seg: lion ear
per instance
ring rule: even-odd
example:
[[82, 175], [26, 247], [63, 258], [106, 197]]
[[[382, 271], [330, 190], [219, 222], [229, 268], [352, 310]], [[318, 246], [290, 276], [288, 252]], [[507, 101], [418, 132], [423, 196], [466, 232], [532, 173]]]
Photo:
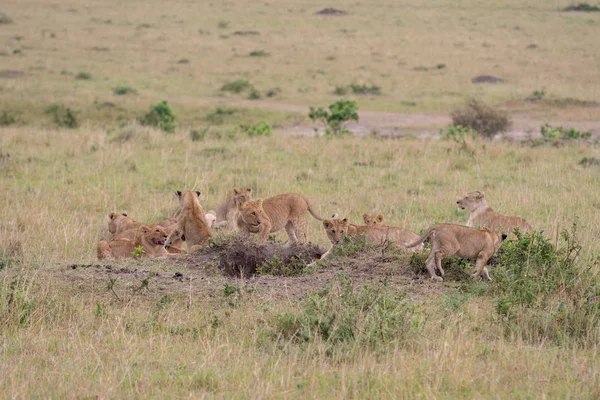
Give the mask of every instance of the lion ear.
[[116, 218], [117, 214], [113, 212], [112, 212], [108, 214], [108, 218], [111, 220], [114, 220]]
[[348, 224], [348, 219], [346, 218], [345, 217], [342, 221], [343, 224], [346, 225]]
[[247, 193], [251, 194], [252, 192], [252, 188], [247, 188], [246, 191]]
[[328, 229], [332, 226], [332, 222], [328, 220], [324, 220], [323, 222], [323, 226], [327, 229]]
[[478, 191], [476, 193], [476, 198], [480, 199], [484, 198], [485, 195], [484, 192]]
[[124, 211], [121, 215], [126, 217], [129, 215], [125, 212]]
[[236, 194], [236, 195], [240, 193], [240, 189], [239, 189], [236, 187], [234, 187], [233, 190], [234, 194]]
[[501, 237], [502, 241], [504, 241], [507, 237], [507, 235], [506, 234], [502, 234]]
[[186, 241], [185, 235], [182, 235], [180, 239], [183, 241]]
[[263, 207], [263, 199], [259, 199], [257, 202], [258, 207], [261, 208]]
[[366, 214], [363, 214], [363, 220], [366, 222], [368, 218], [368, 214], [364, 213]]
[[181, 198], [182, 192], [180, 191], [176, 191], [176, 194], [178, 198]]
[[384, 217], [380, 212], [376, 217], [377, 221], [382, 222], [384, 221]]
[[195, 191], [195, 193], [196, 193], [199, 198], [201, 194], [201, 192], [200, 191]]
[[144, 225], [141, 226], [141, 231], [144, 233], [149, 233], [151, 230], [152, 229], [148, 226]]

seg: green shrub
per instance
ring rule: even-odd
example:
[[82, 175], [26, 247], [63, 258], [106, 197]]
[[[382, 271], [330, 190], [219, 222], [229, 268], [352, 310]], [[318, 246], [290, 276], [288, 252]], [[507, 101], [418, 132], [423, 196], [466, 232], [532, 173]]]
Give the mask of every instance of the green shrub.
[[91, 80], [92, 78], [92, 73], [83, 71], [76, 74], [75, 79], [82, 80]]
[[373, 85], [369, 86], [364, 84], [352, 84], [351, 83], [350, 88], [353, 94], [364, 95], [379, 95], [381, 94], [381, 90], [379, 86]]
[[263, 50], [255, 50], [249, 53], [250, 58], [251, 57], [266, 57], [270, 55], [271, 54]]
[[580, 132], [573, 128], [566, 129], [561, 126], [555, 127], [550, 126], [548, 123], [540, 127], [540, 133], [542, 134], [543, 138], [549, 141], [555, 141], [560, 139], [565, 140], [571, 139], [573, 140], [584, 139], [588, 139], [592, 136], [591, 132]]
[[565, 11], [589, 12], [600, 12], [600, 7], [596, 6], [593, 6], [587, 3], [578, 3], [580, 4], [567, 6], [564, 10]]
[[223, 91], [235, 93], [239, 93], [243, 92], [252, 88], [252, 86], [249, 81], [245, 80], [234, 80], [236, 81], [232, 81], [225, 84], [221, 87], [221, 91]]
[[261, 266], [257, 268], [257, 274], [260, 275], [287, 276], [299, 276], [314, 272], [309, 267], [308, 269], [305, 261], [297, 257], [292, 257], [287, 265], [277, 255], [270, 260], [265, 261]]
[[345, 123], [352, 120], [359, 121], [358, 106], [355, 101], [347, 100], [339, 100], [329, 106], [329, 111], [327, 111], [321, 107], [317, 109], [311, 106], [310, 108], [309, 117], [313, 122], [320, 121], [326, 124], [326, 134], [338, 135], [351, 133], [343, 127]]
[[13, 21], [7, 14], [0, 12], [0, 24], [9, 24], [13, 22]]
[[113, 89], [113, 93], [116, 95], [120, 95], [135, 94], [137, 93], [136, 90], [128, 86], [118, 86], [114, 88]]
[[261, 94], [260, 93], [257, 89], [253, 88], [252, 88], [248, 96], [248, 99], [252, 100], [256, 100], [261, 98]]
[[239, 110], [235, 108], [220, 106], [216, 106], [215, 110], [205, 115], [204, 119], [214, 124], [219, 125], [224, 123], [224, 122], [235, 114], [239, 112]]
[[186, 64], [190, 63], [190, 60], [187, 58], [183, 58], [179, 59], [177, 63], [182, 64]]
[[277, 96], [281, 94], [281, 89], [279, 88], [271, 88], [273, 89], [269, 89], [265, 94], [266, 97], [273, 97]]
[[49, 106], [45, 109], [45, 113], [52, 115], [55, 123], [58, 127], [68, 128], [73, 129], [79, 127], [79, 123], [76, 116], [74, 111], [67, 107], [62, 104], [54, 104]]
[[170, 106], [167, 101], [163, 101], [152, 106], [149, 112], [144, 116], [140, 122], [144, 125], [156, 127], [166, 132], [173, 132], [176, 126], [175, 123], [175, 116]]
[[7, 126], [15, 124], [17, 122], [17, 118], [11, 113], [7, 111], [3, 111], [0, 115], [0, 126]]
[[346, 86], [336, 86], [333, 93], [336, 95], [341, 96], [343, 96], [347, 94], [348, 92], [348, 87]]
[[201, 141], [205, 138], [208, 131], [208, 128], [204, 128], [200, 130], [196, 130], [196, 129], [190, 131], [190, 137], [192, 141]]
[[440, 129], [440, 133], [442, 136], [442, 140], [446, 140], [451, 141], [455, 143], [457, 147], [457, 152], [463, 153], [472, 157], [475, 155], [475, 151], [474, 147], [472, 143], [478, 136], [477, 132], [468, 128], [461, 126], [456, 126], [452, 125], [452, 126], [447, 127], [446, 131]]
[[280, 313], [275, 315], [272, 324], [273, 339], [278, 341], [282, 339], [297, 343], [318, 341], [325, 344], [328, 355], [366, 347], [376, 348], [394, 343], [401, 343], [412, 338], [422, 330], [426, 319], [424, 313], [416, 306], [405, 299], [405, 294], [392, 290], [385, 285], [363, 286], [355, 291], [349, 276], [340, 273], [337, 280], [323, 289], [308, 296], [301, 306], [299, 313]]
[[239, 126], [241, 131], [248, 135], [249, 137], [260, 136], [267, 136], [267, 137], [272, 135], [272, 126], [264, 121], [255, 125], [243, 124]]
[[451, 116], [453, 121], [453, 125], [466, 127], [476, 131], [486, 138], [490, 138], [497, 134], [505, 131], [510, 127], [511, 123], [508, 117], [508, 113], [504, 111], [495, 109], [478, 99], [474, 98], [468, 98], [464, 107], [452, 111]]
[[229, 27], [230, 23], [229, 21], [224, 20], [220, 20], [218, 23], [218, 27], [221, 29], [225, 29]]

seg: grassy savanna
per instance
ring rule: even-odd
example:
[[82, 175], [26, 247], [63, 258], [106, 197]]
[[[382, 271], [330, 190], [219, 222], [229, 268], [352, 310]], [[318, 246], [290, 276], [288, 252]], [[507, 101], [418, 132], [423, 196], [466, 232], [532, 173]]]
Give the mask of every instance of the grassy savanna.
[[[348, 91], [344, 97], [358, 101], [361, 111], [422, 112], [416, 119], [446, 115], [470, 94], [542, 125], [546, 118], [592, 124], [599, 119], [599, 50], [597, 39], [600, 13], [560, 12], [572, 2], [503, 1], [492, 4], [453, 1], [360, 3], [303, 1], [294, 3], [237, 1], [221, 2], [90, 1], [50, 2], [7, 0], [0, 5], [0, 122], [0, 173], [0, 398], [596, 398], [600, 396], [598, 242], [600, 231], [600, 170], [597, 140], [549, 141], [545, 143], [472, 140], [463, 148], [453, 141], [356, 137], [294, 137], [290, 125], [310, 126], [307, 106], [326, 106], [339, 98], [335, 88]], [[216, 209], [233, 187], [252, 187], [255, 199], [293, 191], [307, 196], [321, 217], [337, 213], [359, 224], [363, 213], [383, 212], [389, 224], [420, 232], [437, 222], [465, 223], [469, 214], [456, 208], [456, 199], [467, 191], [482, 190], [495, 210], [527, 219], [542, 235], [510, 240], [491, 264], [492, 282], [470, 283], [473, 263], [452, 262], [443, 284], [419, 278], [424, 257], [410, 257], [393, 248], [364, 248], [350, 243], [323, 264], [294, 276], [227, 277], [219, 269], [217, 260], [129, 260], [97, 264], [96, 243], [108, 236], [105, 214], [126, 211], [136, 220], [150, 222], [174, 215], [178, 207], [175, 190], [200, 190], [203, 209]], [[138, 123], [149, 109], [165, 99], [176, 115], [174, 132], [167, 133]], [[240, 126], [264, 121], [277, 127], [273, 136], [250, 137]], [[309, 216], [309, 239], [325, 249], [330, 246], [320, 223]], [[475, 75], [494, 75], [505, 83], [472, 84]], [[380, 95], [353, 95], [351, 86], [380, 89]], [[340, 17], [314, 15], [327, 6], [348, 12]], [[212, 245], [218, 247], [230, 239], [220, 232]], [[557, 254], [543, 237], [560, 246]], [[538, 101], [524, 101], [537, 90]], [[281, 231], [274, 240], [286, 240]]]
[[[127, 397], [199, 396], [220, 397], [509, 397], [593, 397], [599, 394], [596, 323], [581, 336], [562, 341], [539, 339], [533, 319], [506, 321], [497, 314], [495, 298], [477, 295], [490, 285], [457, 288], [451, 280], [443, 284], [394, 284], [396, 274], [408, 267], [402, 263], [391, 264], [389, 289], [379, 282], [389, 280], [374, 269], [374, 290], [391, 290], [395, 296], [408, 289], [408, 302], [417, 306], [409, 321], [419, 321], [418, 332], [382, 340], [373, 347], [358, 343], [341, 346], [319, 339], [303, 344], [276, 336], [287, 313], [301, 313], [304, 308], [292, 292], [305, 278], [282, 278], [260, 281], [226, 278], [214, 271], [190, 269], [175, 262], [128, 261], [113, 264], [114, 275], [104, 273], [104, 267], [70, 269], [69, 263], [94, 263], [96, 242], [107, 235], [104, 219], [106, 212], [127, 210], [137, 220], [152, 221], [172, 214], [177, 208], [175, 189], [196, 189], [202, 191], [201, 202], [206, 209], [216, 207], [233, 185], [254, 187], [256, 198], [294, 190], [309, 197], [321, 215], [337, 212], [358, 222], [363, 212], [382, 211], [390, 223], [419, 231], [436, 222], [464, 222], [468, 215], [455, 209], [456, 197], [474, 188], [485, 189], [492, 205], [503, 212], [522, 216], [550, 236], [556, 227], [567, 228], [579, 217], [578, 239], [583, 248], [578, 268], [583, 272], [598, 255], [598, 167], [582, 168], [577, 162], [598, 152], [593, 146], [574, 144], [558, 148], [551, 146], [532, 148], [510, 143], [476, 143], [474, 158], [457, 152], [451, 142], [408, 139], [347, 138], [221, 137], [209, 132], [203, 141], [192, 142], [187, 132], [168, 134], [133, 124], [112, 132], [89, 129], [55, 131], [33, 128], [3, 128], [0, 143], [2, 151], [2, 207], [3, 266], [1, 282], [3, 392], [6, 396]], [[328, 242], [318, 222], [310, 219], [310, 239], [325, 247]], [[327, 280], [317, 271], [308, 292], [320, 290]], [[176, 271], [184, 274], [182, 283], [170, 278]], [[549, 324], [561, 324], [551, 317]]]
[[[85, 120], [108, 122], [127, 120], [161, 98], [180, 108], [180, 116], [187, 125], [198, 124], [212, 102], [245, 99], [250, 93], [228, 94], [220, 90], [225, 83], [239, 79], [247, 80], [263, 97], [274, 88], [278, 94], [267, 101], [300, 105], [326, 105], [336, 98], [335, 89], [353, 84], [380, 87], [381, 95], [359, 96], [362, 110], [447, 113], [467, 95], [479, 95], [486, 101], [518, 111], [544, 110], [544, 116], [575, 120], [598, 120], [597, 107], [584, 106], [598, 99], [599, 51], [596, 38], [600, 22], [600, 13], [560, 12], [572, 2], [506, 1], [490, 4], [441, 0], [419, 4], [405, 1], [357, 4], [335, 1], [325, 4], [314, 0], [295, 3], [236, 1], [227, 2], [67, 1], [58, 3], [9, 0], [2, 3], [2, 10], [13, 22], [0, 25], [4, 69], [24, 74], [15, 78], [1, 80], [0, 101], [27, 123], [43, 121], [43, 109], [57, 101], [80, 112]], [[478, 75], [491, 75], [505, 80], [502, 84], [473, 84], [470, 79]], [[327, 6], [348, 12], [342, 16], [319, 16], [314, 14]], [[544, 92], [544, 102], [524, 102], [534, 91]], [[132, 87], [136, 94], [114, 95], [116, 87]], [[269, 53], [265, 58], [248, 56]], [[90, 79], [75, 79], [82, 74]]]

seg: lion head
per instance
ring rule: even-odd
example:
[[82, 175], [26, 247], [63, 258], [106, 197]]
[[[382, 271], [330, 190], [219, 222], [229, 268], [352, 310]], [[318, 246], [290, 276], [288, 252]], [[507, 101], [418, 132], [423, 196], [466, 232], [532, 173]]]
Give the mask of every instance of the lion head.
[[380, 213], [376, 215], [363, 214], [363, 220], [366, 226], [382, 226], [386, 223], [385, 222], [384, 216]]
[[158, 226], [154, 226], [152, 227], [144, 225], [140, 228], [145, 241], [155, 246], [164, 246], [168, 235], [164, 227]]
[[462, 198], [457, 200], [457, 205], [459, 209], [464, 209], [472, 211], [480, 207], [484, 202], [484, 193], [480, 191], [474, 191], [467, 194]]
[[244, 203], [240, 206], [240, 216], [242, 219], [251, 229], [254, 228], [258, 229], [262, 222], [265, 217], [265, 212], [263, 208], [263, 198], [255, 201], [248, 201]]
[[332, 244], [336, 245], [343, 242], [344, 237], [347, 233], [349, 224], [347, 218], [345, 218], [342, 220], [335, 219], [329, 220], [324, 220], [323, 225], [326, 231], [328, 237]]
[[252, 200], [252, 190], [251, 188], [243, 189], [239, 189], [234, 187], [233, 190], [233, 199], [235, 206], [239, 207], [240, 206], [245, 203]]

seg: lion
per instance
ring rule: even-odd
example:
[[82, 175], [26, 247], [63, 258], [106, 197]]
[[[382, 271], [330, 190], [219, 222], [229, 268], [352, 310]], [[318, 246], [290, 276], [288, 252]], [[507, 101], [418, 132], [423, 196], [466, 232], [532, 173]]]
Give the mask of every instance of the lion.
[[238, 228], [243, 231], [249, 233], [258, 233], [259, 237], [259, 243], [263, 243], [267, 238], [268, 234], [278, 231], [285, 228], [289, 238], [289, 245], [304, 244], [308, 242], [308, 224], [306, 216], [307, 210], [316, 220], [323, 221], [314, 211], [306, 198], [298, 194], [292, 193], [286, 193], [269, 198], [265, 200], [261, 199], [254, 201], [248, 201], [238, 206], [239, 214], [237, 221]]
[[[405, 247], [410, 248], [421, 245], [427, 238], [431, 237], [431, 251], [426, 261], [426, 267], [433, 280], [443, 281], [444, 272], [441, 263], [443, 257], [454, 255], [458, 257], [476, 260], [474, 277], [475, 281], [482, 273], [487, 280], [491, 280], [486, 265], [489, 259], [498, 249], [508, 235], [485, 229], [475, 229], [475, 228], [451, 224], [439, 224], [431, 227], [421, 236], [415, 241], [411, 243], [406, 242]], [[436, 266], [442, 276], [437, 276], [435, 272]]]
[[109, 232], [113, 235], [116, 235], [120, 233], [131, 229], [136, 228], [142, 225], [141, 223], [134, 220], [130, 217], [124, 212], [120, 214], [112, 212], [107, 215], [107, 220]]
[[[323, 221], [323, 225], [331, 244], [330, 249], [320, 257], [320, 261], [329, 256], [336, 246], [342, 243], [346, 235], [354, 239], [358, 238], [363, 234], [367, 243], [376, 244], [383, 244], [387, 241], [395, 243], [399, 247], [403, 245], [406, 241], [413, 241], [419, 238], [417, 234], [409, 230], [401, 228], [393, 227], [370, 225], [362, 226], [349, 223], [347, 217], [341, 220], [335, 218]], [[423, 244], [407, 251], [409, 252], [418, 252], [423, 251]], [[308, 265], [312, 265], [316, 262], [314, 262]]]
[[207, 221], [209, 228], [215, 228], [217, 216], [216, 218], [216, 211], [212, 210], [208, 210], [210, 211], [206, 212], [205, 217]]
[[380, 213], [376, 215], [363, 214], [363, 220], [366, 226], [386, 226], [385, 220], [383, 214]]
[[180, 200], [180, 212], [177, 223], [174, 229], [168, 236], [166, 240], [165, 247], [172, 246], [175, 241], [180, 239], [185, 241], [189, 250], [193, 252], [193, 248], [206, 242], [212, 235], [210, 228], [206, 219], [205, 214], [199, 202], [200, 192], [184, 191], [186, 192], [177, 191], [176, 193]]
[[501, 215], [488, 206], [483, 192], [479, 191], [475, 191], [467, 194], [462, 198], [457, 201], [458, 208], [470, 211], [470, 215], [466, 225], [470, 227], [480, 227], [489, 229], [494, 231], [511, 232], [516, 228], [525, 233], [530, 233], [533, 229], [530, 224], [523, 219], [518, 217], [508, 216]]
[[170, 255], [164, 247], [165, 241], [168, 235], [164, 227], [158, 226], [151, 227], [146, 225], [140, 225], [139, 227], [123, 232], [114, 239], [110, 241], [99, 241], [97, 248], [97, 253], [98, 259], [116, 259], [132, 257], [135, 249], [141, 246], [143, 250], [140, 256], [144, 256], [156, 258], [168, 257]]
[[214, 228], [219, 228], [226, 227], [232, 230], [238, 229], [237, 222], [239, 214], [239, 206], [248, 201], [252, 200], [252, 188], [240, 189], [234, 187], [233, 190], [222, 205], [217, 208], [216, 213], [216, 220], [214, 223]]

